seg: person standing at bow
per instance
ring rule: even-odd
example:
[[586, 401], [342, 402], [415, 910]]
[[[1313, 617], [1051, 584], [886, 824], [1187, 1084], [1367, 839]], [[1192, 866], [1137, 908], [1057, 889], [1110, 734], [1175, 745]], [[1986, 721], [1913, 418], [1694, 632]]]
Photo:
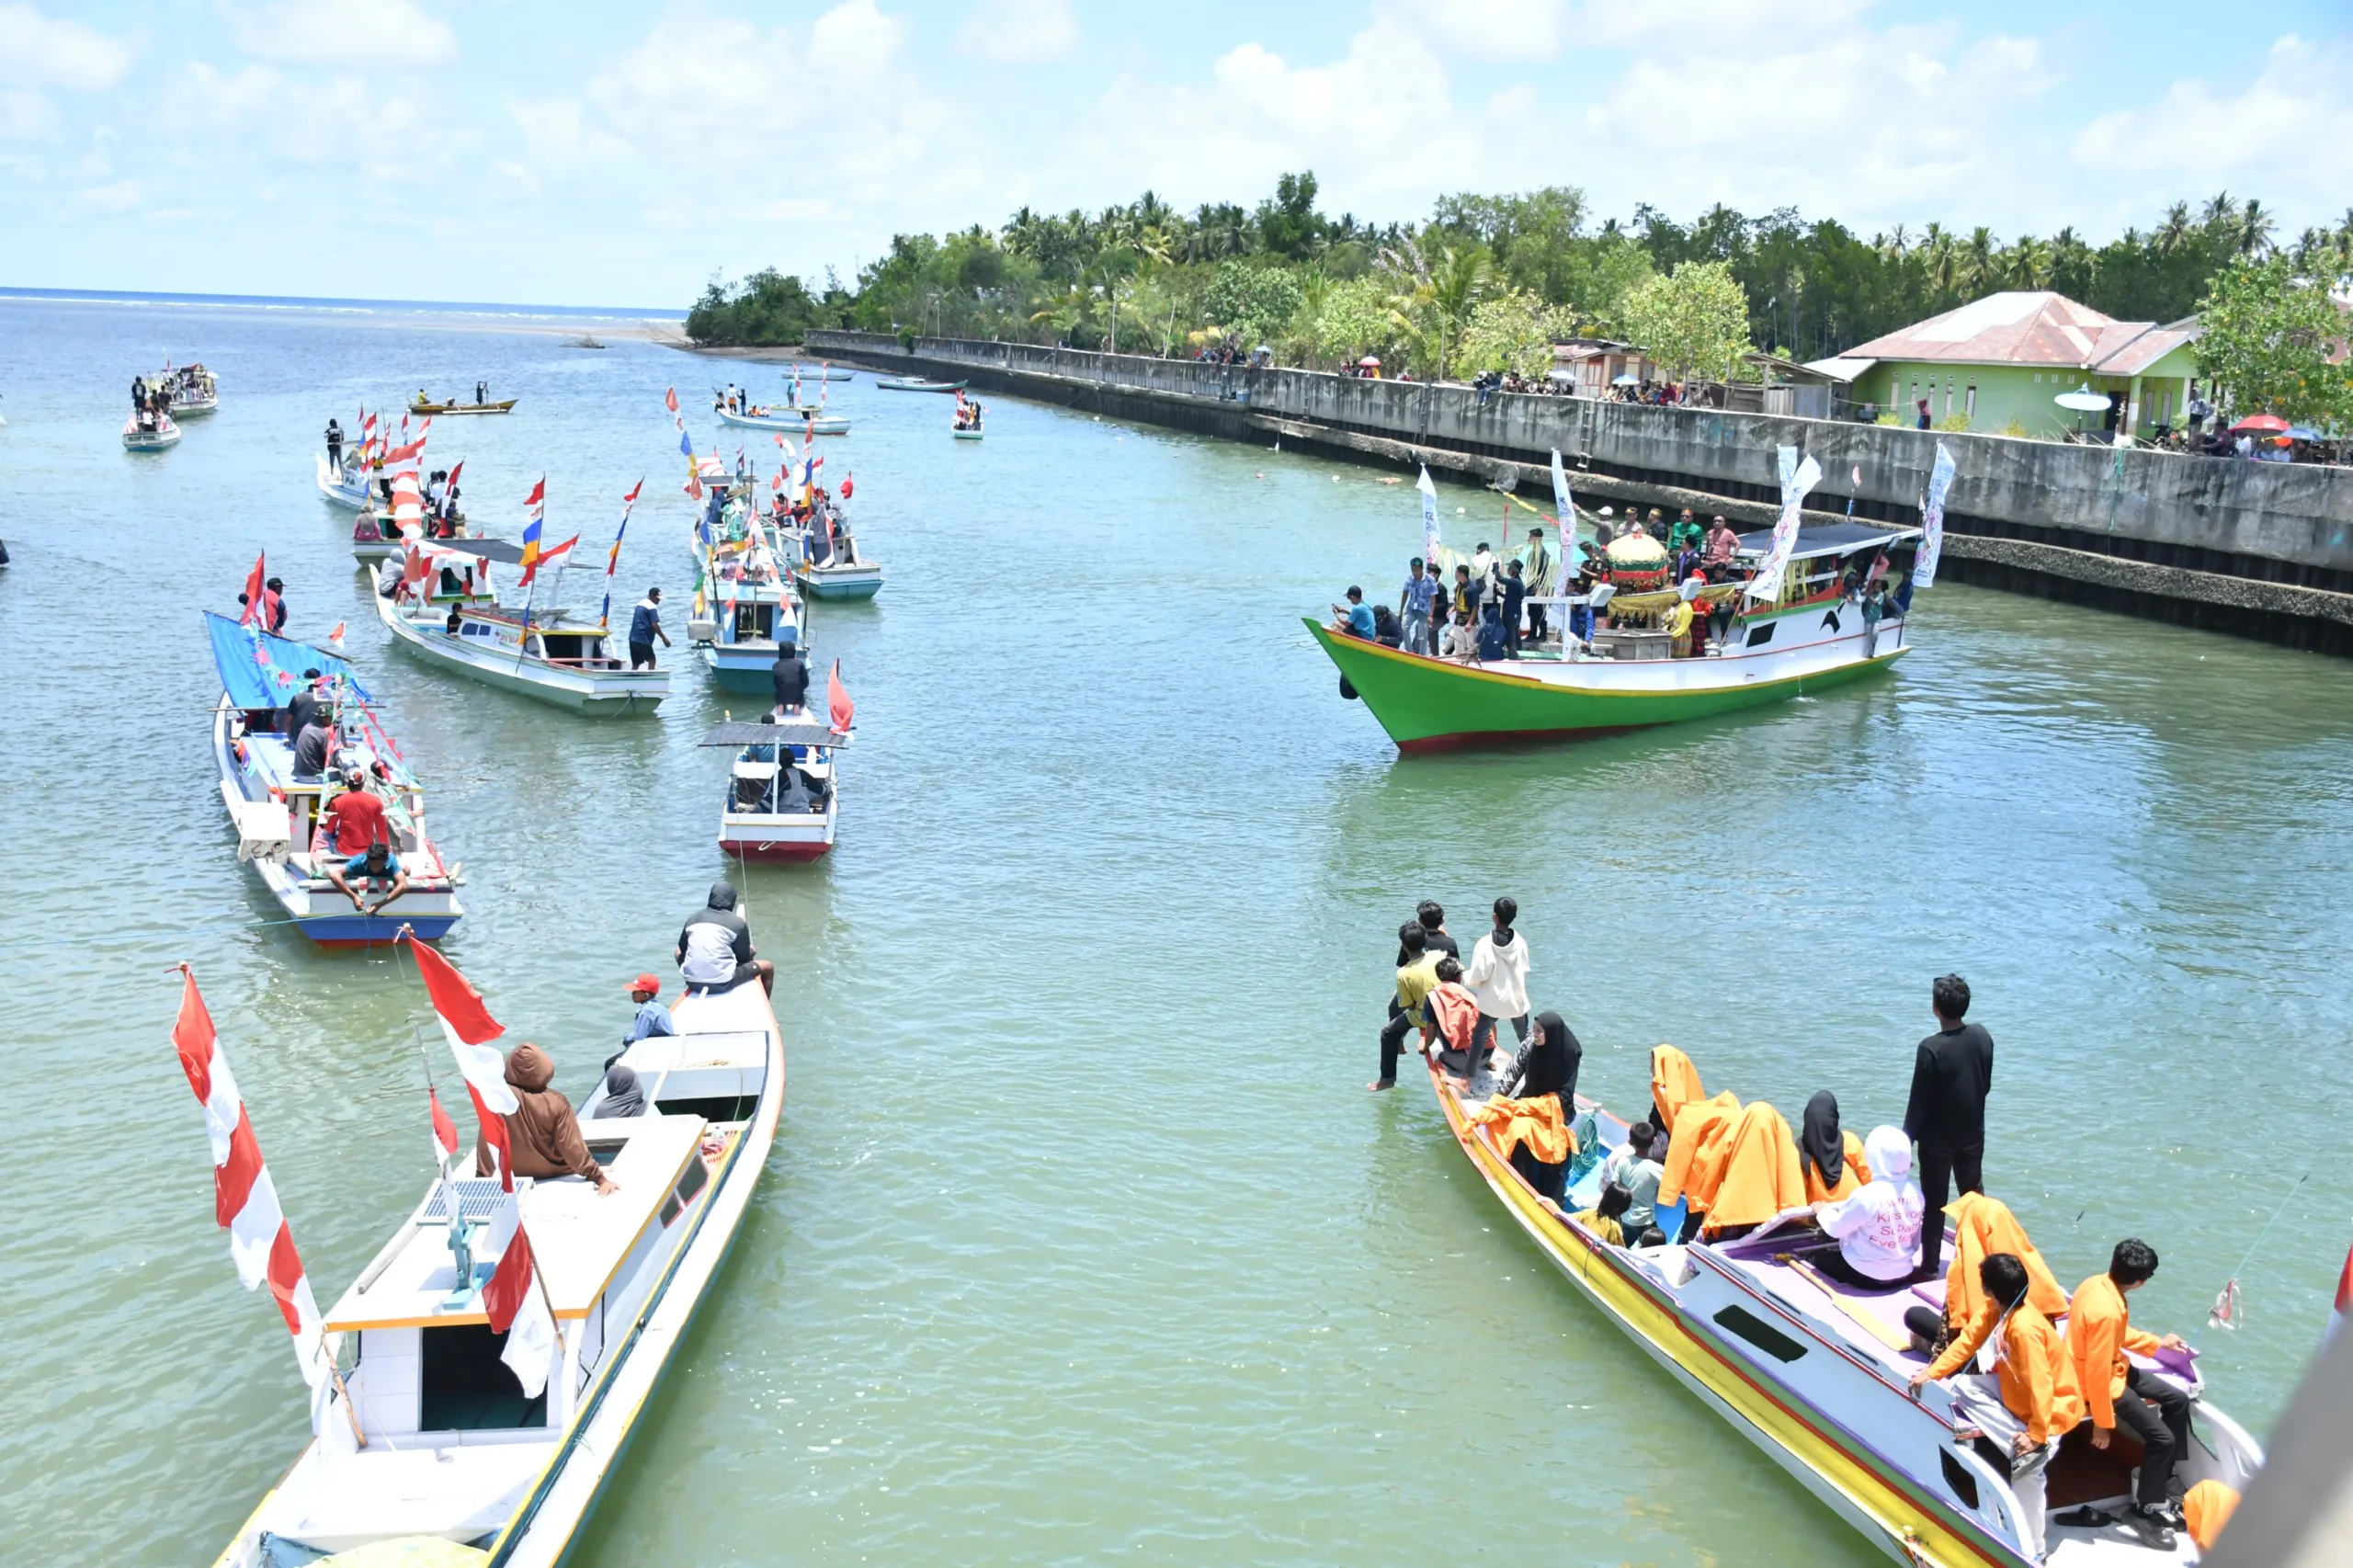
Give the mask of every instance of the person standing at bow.
[[1957, 974], [1946, 974], [1932, 983], [1932, 1006], [1939, 1029], [1919, 1042], [1903, 1131], [1919, 1146], [1921, 1184], [1928, 1222], [1923, 1235], [1921, 1278], [1934, 1278], [1940, 1273], [1944, 1227], [1943, 1211], [1956, 1180], [1961, 1193], [1984, 1192], [1984, 1108], [1993, 1073], [1994, 1043], [1984, 1028], [1963, 1021], [1972, 999], [1967, 981]]
[[1520, 560], [1525, 588], [1527, 636], [1531, 643], [1540, 647], [1549, 633], [1548, 607], [1543, 601], [1554, 594], [1559, 564], [1558, 558], [1546, 547], [1543, 528], [1530, 528]]

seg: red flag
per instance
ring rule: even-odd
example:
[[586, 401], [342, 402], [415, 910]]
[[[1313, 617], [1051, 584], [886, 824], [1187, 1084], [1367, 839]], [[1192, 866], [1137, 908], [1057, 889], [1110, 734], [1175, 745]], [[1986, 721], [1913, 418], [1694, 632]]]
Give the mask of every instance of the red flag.
[[387, 465], [402, 462], [412, 462], [419, 457], [426, 444], [426, 437], [421, 436], [413, 441], [406, 442], [392, 448], [381, 454], [380, 460]]
[[634, 502], [638, 499], [642, 487], [643, 479], [642, 478], [624, 497], [624, 506], [633, 506]]
[[667, 410], [675, 414], [678, 411], [679, 406], [674, 386], [666, 390], [665, 402]]
[[837, 657], [829, 671], [828, 683], [828, 699], [831, 727], [835, 733], [847, 734], [854, 722], [855, 707], [841, 679], [839, 666], [840, 662]]
[[483, 1046], [504, 1034], [504, 1027], [490, 1016], [479, 992], [437, 951], [423, 942], [411, 942], [410, 947], [434, 1009], [453, 1040], [470, 1046]]
[[682, 490], [692, 498], [699, 500], [703, 499], [704, 492], [698, 473], [690, 472], [688, 479]]
[[339, 621], [330, 635], [328, 641], [331, 645], [340, 648], [344, 642], [346, 634], [346, 623]]
[[527, 497], [524, 505], [528, 508], [540, 506], [544, 500], [544, 477], [542, 476], [535, 484], [532, 491]]
[[265, 562], [266, 551], [258, 555], [247, 579], [244, 596], [245, 602], [239, 619], [241, 624], [251, 622], [267, 630], [263, 601], [267, 576]]
[[429, 1089], [428, 1094], [431, 1122], [435, 1138], [445, 1158], [455, 1155], [459, 1147], [459, 1138], [454, 1123], [438, 1100], [438, 1090]]
[[843, 499], [847, 500], [852, 496], [854, 474], [846, 474], [841, 486], [840, 494]]
[[462, 471], [463, 460], [460, 460], [449, 472], [445, 482], [445, 490], [455, 490]]
[[534, 1286], [535, 1262], [526, 1230], [518, 1223], [490, 1280], [482, 1292], [483, 1304], [494, 1332], [503, 1334], [508, 1332]]

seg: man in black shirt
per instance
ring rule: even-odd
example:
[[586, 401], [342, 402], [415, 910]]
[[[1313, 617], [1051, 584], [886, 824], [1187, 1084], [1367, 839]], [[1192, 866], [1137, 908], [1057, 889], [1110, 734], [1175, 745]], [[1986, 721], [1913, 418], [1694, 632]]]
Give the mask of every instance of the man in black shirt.
[[1982, 1169], [1984, 1142], [1984, 1104], [1992, 1076], [1995, 1045], [1982, 1026], [1962, 1022], [1972, 998], [1966, 981], [1949, 973], [1932, 983], [1932, 1006], [1940, 1028], [1918, 1045], [1904, 1130], [1920, 1146], [1919, 1176], [1926, 1205], [1920, 1278], [1932, 1278], [1939, 1272], [1944, 1228], [1943, 1210], [1956, 1180], [1961, 1193], [1984, 1192]]
[[321, 673], [315, 668], [306, 668], [302, 674], [303, 685], [287, 705], [283, 733], [298, 742], [303, 730], [311, 724], [323, 706], [316, 693]]
[[780, 715], [797, 713], [805, 708], [810, 677], [807, 666], [801, 659], [796, 643], [788, 640], [780, 644], [779, 655], [771, 669], [775, 702]]

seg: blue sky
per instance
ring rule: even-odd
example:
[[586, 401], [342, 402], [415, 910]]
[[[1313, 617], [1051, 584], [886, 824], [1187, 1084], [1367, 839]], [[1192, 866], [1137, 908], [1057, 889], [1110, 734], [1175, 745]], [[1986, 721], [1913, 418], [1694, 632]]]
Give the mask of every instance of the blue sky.
[[1177, 205], [1261, 197], [1284, 169], [1313, 168], [1328, 210], [1416, 219], [1442, 191], [1577, 184], [1601, 215], [1647, 201], [1685, 217], [1719, 199], [1752, 213], [1790, 204], [1870, 232], [1893, 223], [1990, 224], [2002, 238], [2071, 225], [2096, 240], [2219, 189], [2263, 198], [2288, 233], [2353, 209], [2353, 10], [2339, 0], [2216, 10], [2211, 6], [1878, 5], [1860, 0], [1370, 0], [1351, 5], [1095, 6], [1077, 0], [896, 0], [626, 6], [509, 0], [187, 0], [174, 6], [3, 2], [0, 30], [0, 285], [683, 306], [714, 270], [852, 271], [899, 231], [998, 223], [1018, 205], [1097, 208], [1150, 187]]

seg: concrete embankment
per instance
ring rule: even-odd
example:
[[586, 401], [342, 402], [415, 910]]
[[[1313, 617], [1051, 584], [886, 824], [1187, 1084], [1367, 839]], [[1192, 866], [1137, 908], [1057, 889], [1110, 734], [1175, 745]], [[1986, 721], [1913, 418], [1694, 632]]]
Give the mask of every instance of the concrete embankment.
[[1120, 417], [1258, 442], [1273, 440], [1385, 464], [1417, 463], [1487, 481], [1513, 464], [1524, 487], [1548, 491], [1550, 451], [1563, 452], [1579, 494], [1601, 500], [1721, 511], [1747, 526], [1769, 521], [1776, 508], [1775, 449], [1784, 443], [1805, 447], [1824, 470], [1813, 504], [1823, 513], [1913, 523], [1939, 439], [1953, 451], [1959, 472], [1948, 502], [1945, 576], [2339, 654], [2353, 654], [2353, 470], [2261, 463], [1794, 418], [1496, 393], [1483, 402], [1470, 389], [956, 339], [919, 338], [910, 347], [882, 334], [813, 332], [808, 351], [901, 374], [934, 376]]

